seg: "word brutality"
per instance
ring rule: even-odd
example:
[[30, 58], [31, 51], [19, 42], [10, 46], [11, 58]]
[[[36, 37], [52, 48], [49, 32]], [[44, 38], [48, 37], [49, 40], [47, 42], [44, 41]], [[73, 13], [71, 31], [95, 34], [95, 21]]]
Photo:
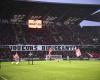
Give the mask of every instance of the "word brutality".
[[13, 51], [48, 51], [50, 47], [52, 50], [53, 51], [72, 51], [76, 49], [76, 46], [70, 45], [9, 45], [10, 50]]

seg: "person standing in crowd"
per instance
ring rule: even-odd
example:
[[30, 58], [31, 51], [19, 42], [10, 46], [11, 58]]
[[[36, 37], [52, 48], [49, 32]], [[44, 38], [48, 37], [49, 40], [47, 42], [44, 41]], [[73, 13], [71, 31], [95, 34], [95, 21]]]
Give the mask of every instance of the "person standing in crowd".
[[17, 53], [13, 55], [13, 60], [12, 64], [17, 63], [15, 64], [19, 64], [19, 60], [20, 58], [17, 52], [15, 52]]
[[28, 55], [28, 63], [29, 65], [31, 60], [32, 62], [32, 66], [33, 64], [33, 53], [31, 51]]

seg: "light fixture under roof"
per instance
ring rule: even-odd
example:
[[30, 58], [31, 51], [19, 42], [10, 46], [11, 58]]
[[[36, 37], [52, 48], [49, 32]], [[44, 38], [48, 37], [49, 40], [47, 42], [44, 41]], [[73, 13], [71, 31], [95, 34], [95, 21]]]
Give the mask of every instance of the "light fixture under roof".
[[88, 26], [99, 26], [100, 28], [100, 22], [91, 21], [85, 20], [83, 20], [80, 24], [81, 27]]

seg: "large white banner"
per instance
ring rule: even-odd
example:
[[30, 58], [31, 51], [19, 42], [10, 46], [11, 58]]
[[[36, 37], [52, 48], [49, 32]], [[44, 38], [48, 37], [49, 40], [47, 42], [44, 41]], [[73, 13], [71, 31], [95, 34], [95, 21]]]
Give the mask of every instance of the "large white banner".
[[9, 45], [10, 50], [13, 51], [48, 51], [50, 47], [51, 48], [52, 48], [53, 51], [72, 51], [76, 49], [76, 46], [72, 45]]

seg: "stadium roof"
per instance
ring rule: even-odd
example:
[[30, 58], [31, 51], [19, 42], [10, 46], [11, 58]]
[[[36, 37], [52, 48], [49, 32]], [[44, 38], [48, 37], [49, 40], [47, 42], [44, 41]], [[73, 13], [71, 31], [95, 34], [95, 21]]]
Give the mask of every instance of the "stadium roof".
[[46, 20], [51, 19], [49, 20], [53, 20], [57, 22], [58, 21], [62, 21], [66, 20], [68, 21], [70, 19], [74, 19], [71, 17], [74, 17], [75, 19], [75, 17], [79, 19], [78, 21], [77, 19], [77, 24], [83, 20], [86, 19], [93, 19], [97, 20], [95, 19], [99, 20], [97, 18], [93, 17], [93, 16], [97, 15], [98, 18], [98, 14], [99, 13], [92, 15], [91, 14], [93, 13], [99, 9], [100, 9], [100, 6], [98, 5], [89, 5], [73, 4], [65, 4], [47, 3], [34, 2], [16, 1], [12, 1], [14, 2], [9, 2], [3, 3], [0, 5], [2, 9], [1, 8], [0, 18], [5, 18], [10, 19], [14, 17], [14, 15], [25, 15], [23, 21], [27, 20], [31, 18], [35, 18], [33, 17], [37, 18], [35, 17], [38, 16], [38, 19]]
[[64, 3], [67, 4], [65, 3], [74, 4], [85, 4], [98, 5], [100, 4], [100, 0], [17, 0], [20, 1], [26, 1], [33, 2], [38, 1], [39, 2], [43, 2], [56, 3]]

